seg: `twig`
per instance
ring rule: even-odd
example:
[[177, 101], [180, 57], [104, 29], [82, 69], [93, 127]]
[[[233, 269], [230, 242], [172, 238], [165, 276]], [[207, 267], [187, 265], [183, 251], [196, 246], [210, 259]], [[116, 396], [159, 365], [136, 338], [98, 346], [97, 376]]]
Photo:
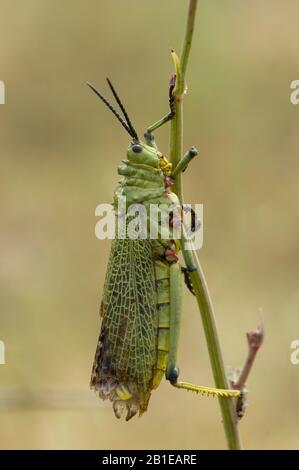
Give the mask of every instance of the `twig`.
[[[229, 388], [224, 366], [212, 303], [208, 290], [204, 275], [195, 251], [186, 250], [183, 243], [182, 250], [188, 270], [189, 271], [201, 315], [207, 343], [215, 383], [218, 388]], [[197, 4], [197, 0], [190, 0], [186, 32], [181, 58], [180, 61], [173, 52], [176, 69], [176, 85], [173, 93], [175, 101], [175, 118], [171, 121], [170, 144], [170, 156], [174, 168], [180, 160], [182, 153], [182, 131], [183, 127], [182, 110], [182, 105], [184, 94], [186, 89], [185, 78], [192, 40]], [[225, 398], [219, 398], [220, 405], [223, 423], [229, 449], [236, 450], [242, 447], [239, 433], [237, 425], [237, 420], [234, 403], [233, 399]], [[180, 174], [175, 179], [173, 190], [178, 196], [183, 203], [181, 180]]]
[[232, 384], [235, 389], [239, 390], [243, 390], [251, 370], [257, 353], [261, 346], [263, 342], [264, 336], [264, 326], [262, 322], [259, 327], [255, 330], [251, 331], [246, 334], [248, 343], [248, 352], [246, 360], [243, 368], [237, 381]]

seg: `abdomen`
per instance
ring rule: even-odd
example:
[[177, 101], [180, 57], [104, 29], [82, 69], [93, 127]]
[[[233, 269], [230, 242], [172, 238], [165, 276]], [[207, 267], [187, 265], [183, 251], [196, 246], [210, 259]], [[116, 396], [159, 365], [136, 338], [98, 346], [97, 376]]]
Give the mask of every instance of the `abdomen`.
[[158, 387], [165, 373], [167, 366], [169, 347], [170, 308], [170, 273], [168, 261], [155, 260], [154, 265], [156, 284], [157, 303], [158, 321], [157, 355], [157, 362], [155, 368], [153, 379], [153, 387], [154, 389]]

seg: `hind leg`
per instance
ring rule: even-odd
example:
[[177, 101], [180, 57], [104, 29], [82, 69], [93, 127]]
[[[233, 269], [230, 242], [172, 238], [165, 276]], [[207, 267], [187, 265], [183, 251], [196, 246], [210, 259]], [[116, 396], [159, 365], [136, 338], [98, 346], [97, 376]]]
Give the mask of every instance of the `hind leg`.
[[167, 363], [166, 378], [174, 387], [202, 394], [223, 397], [237, 397], [241, 394], [239, 390], [230, 390], [207, 387], [196, 385], [191, 383], [178, 381], [179, 374], [179, 370], [177, 367], [177, 355], [180, 329], [182, 306], [182, 288], [181, 269], [178, 263], [173, 263], [170, 267], [170, 323], [169, 346], [168, 365]]

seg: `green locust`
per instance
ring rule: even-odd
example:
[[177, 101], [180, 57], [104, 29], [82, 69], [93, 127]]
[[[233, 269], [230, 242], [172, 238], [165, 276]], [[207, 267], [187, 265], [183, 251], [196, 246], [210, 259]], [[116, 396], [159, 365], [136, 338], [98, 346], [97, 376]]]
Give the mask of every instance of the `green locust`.
[[[133, 239], [116, 237], [112, 242], [100, 311], [102, 322], [91, 375], [91, 388], [103, 399], [109, 399], [112, 403], [115, 414], [119, 419], [124, 412], [127, 420], [146, 411], [152, 391], [157, 388], [164, 376], [175, 387], [203, 394], [225, 397], [238, 397], [239, 390], [224, 390], [200, 386], [179, 381], [179, 371], [176, 364], [182, 306], [182, 280], [183, 274], [187, 285], [192, 292], [192, 284], [188, 275], [188, 268], [181, 268], [178, 262], [178, 256], [181, 241], [171, 236], [175, 225], [170, 213], [170, 223], [169, 236], [165, 239], [160, 227], [158, 239], [144, 238]], [[158, 151], [152, 132], [156, 129], [173, 118], [175, 111], [173, 92], [175, 84], [175, 74], [170, 81], [169, 96], [170, 110], [166, 116], [150, 127], [144, 135], [144, 142], [140, 140], [123, 105], [120, 100], [111, 82], [107, 79], [111, 91], [123, 114], [123, 117], [93, 85], [87, 84], [105, 104], [119, 121], [131, 138], [127, 152], [127, 157], [118, 168], [118, 173], [122, 179], [114, 194], [114, 202], [116, 226], [119, 218], [118, 201], [120, 197], [126, 197], [126, 208], [133, 204], [143, 204], [149, 221], [150, 217], [150, 205], [181, 208], [180, 202], [171, 189], [175, 177], [180, 171], [184, 171], [189, 163], [198, 153], [193, 146], [185, 155], [176, 168]]]

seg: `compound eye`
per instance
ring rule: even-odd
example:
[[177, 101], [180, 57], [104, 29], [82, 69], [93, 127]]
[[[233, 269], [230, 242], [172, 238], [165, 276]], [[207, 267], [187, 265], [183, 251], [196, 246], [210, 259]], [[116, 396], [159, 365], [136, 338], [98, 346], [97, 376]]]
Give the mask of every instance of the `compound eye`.
[[132, 151], [135, 153], [139, 153], [142, 152], [142, 146], [138, 144], [134, 144], [132, 147]]

